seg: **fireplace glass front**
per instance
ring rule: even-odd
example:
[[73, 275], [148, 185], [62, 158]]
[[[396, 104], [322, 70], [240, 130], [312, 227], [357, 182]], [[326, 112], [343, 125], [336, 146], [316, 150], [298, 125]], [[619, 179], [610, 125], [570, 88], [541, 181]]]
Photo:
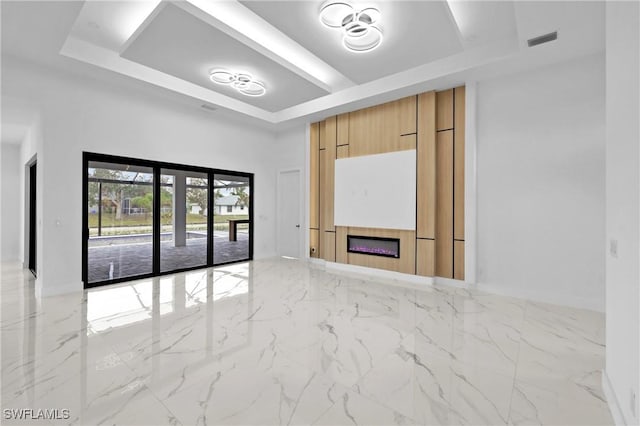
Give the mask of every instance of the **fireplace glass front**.
[[361, 236], [347, 235], [347, 251], [351, 253], [356, 253], [380, 256], [396, 258], [400, 257], [399, 239], [391, 238]]

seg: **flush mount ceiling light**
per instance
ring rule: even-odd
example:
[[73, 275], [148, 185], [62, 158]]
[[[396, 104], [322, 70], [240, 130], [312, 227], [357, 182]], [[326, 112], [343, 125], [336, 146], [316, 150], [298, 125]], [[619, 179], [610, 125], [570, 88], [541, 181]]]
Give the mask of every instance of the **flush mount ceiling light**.
[[343, 44], [345, 48], [351, 51], [361, 53], [373, 50], [381, 44], [383, 38], [382, 31], [375, 25], [380, 19], [380, 13], [378, 9], [370, 7], [358, 10], [349, 4], [344, 2], [329, 1], [322, 6], [320, 12], [320, 20], [322, 24], [330, 28], [342, 30], [343, 36]]
[[259, 97], [266, 93], [266, 89], [263, 83], [254, 79], [254, 77], [247, 73], [236, 72], [232, 72], [222, 69], [215, 69], [210, 71], [210, 77], [211, 81], [218, 84], [231, 86], [241, 93], [247, 96]]

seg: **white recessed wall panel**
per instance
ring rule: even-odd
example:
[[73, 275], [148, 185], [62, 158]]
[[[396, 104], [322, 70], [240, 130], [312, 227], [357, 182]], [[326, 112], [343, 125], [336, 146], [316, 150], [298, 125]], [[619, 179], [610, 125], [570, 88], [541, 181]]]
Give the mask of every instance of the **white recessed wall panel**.
[[416, 153], [414, 149], [396, 152], [335, 160], [335, 195], [334, 220], [336, 226], [415, 230], [416, 218]]

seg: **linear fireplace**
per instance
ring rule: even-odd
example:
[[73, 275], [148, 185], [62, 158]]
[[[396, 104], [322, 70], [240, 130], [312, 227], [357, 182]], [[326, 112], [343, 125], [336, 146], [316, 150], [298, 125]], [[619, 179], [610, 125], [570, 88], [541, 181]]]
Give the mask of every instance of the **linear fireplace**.
[[386, 257], [399, 258], [400, 256], [400, 240], [396, 238], [390, 238], [347, 235], [347, 251], [351, 253], [355, 253], [373, 255]]

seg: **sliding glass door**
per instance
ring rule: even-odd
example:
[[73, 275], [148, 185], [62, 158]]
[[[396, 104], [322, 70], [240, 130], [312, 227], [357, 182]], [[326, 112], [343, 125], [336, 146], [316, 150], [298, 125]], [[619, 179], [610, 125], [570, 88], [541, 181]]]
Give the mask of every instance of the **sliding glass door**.
[[87, 282], [92, 283], [148, 274], [153, 272], [152, 260], [153, 256], [152, 238], [153, 216], [153, 168], [115, 162], [89, 161], [87, 173], [87, 203], [85, 207], [88, 218], [87, 273]]
[[186, 170], [162, 168], [160, 178], [161, 221], [160, 268], [161, 272], [165, 272], [196, 267], [204, 267], [208, 266], [207, 251], [208, 221], [208, 174]]
[[253, 174], [236, 172], [86, 153], [84, 157], [83, 208], [83, 280], [87, 288], [136, 278], [147, 277], [252, 259], [252, 197]]

